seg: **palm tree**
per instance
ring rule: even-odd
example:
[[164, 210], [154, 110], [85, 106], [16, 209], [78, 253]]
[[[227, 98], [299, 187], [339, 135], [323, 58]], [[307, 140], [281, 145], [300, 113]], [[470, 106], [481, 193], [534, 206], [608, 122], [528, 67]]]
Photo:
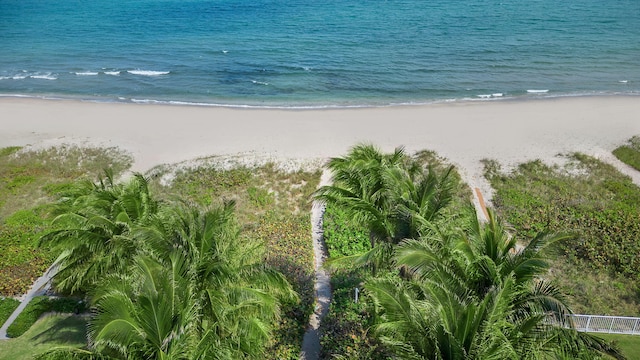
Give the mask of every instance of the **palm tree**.
[[92, 288], [106, 274], [122, 271], [132, 263], [134, 257], [140, 250], [140, 244], [131, 235], [132, 227], [146, 222], [158, 212], [158, 204], [150, 194], [147, 180], [141, 174], [134, 174], [130, 180], [122, 185], [114, 183], [112, 172], [106, 170], [106, 178], [101, 178], [97, 184], [87, 181], [77, 183], [72, 189], [62, 195], [55, 209], [57, 216], [52, 223], [57, 229], [43, 236], [39, 242], [41, 246], [49, 246], [62, 253], [56, 261], [58, 268], [55, 278], [58, 289], [71, 292], [83, 292]]
[[343, 158], [334, 158], [329, 161], [327, 166], [333, 175], [333, 184], [322, 187], [314, 193], [314, 198], [325, 202], [330, 206], [337, 206], [349, 213], [354, 220], [368, 229], [371, 247], [366, 253], [343, 260], [350, 261], [355, 257], [358, 262], [372, 264], [374, 269], [390, 262], [393, 247], [406, 237], [418, 237], [424, 228], [430, 224], [451, 201], [453, 188], [452, 175], [452, 167], [447, 168], [440, 177], [432, 166], [426, 169], [405, 154], [403, 148], [396, 148], [393, 153], [384, 154], [371, 145], [357, 145]]
[[226, 203], [204, 211], [184, 204], [164, 208], [145, 225], [132, 228], [131, 236], [144, 245], [125, 272], [111, 274], [98, 287], [93, 296], [94, 317], [89, 322], [89, 335], [93, 351], [88, 355], [85, 351], [57, 350], [46, 356], [63, 358], [100, 356], [118, 359], [256, 359], [264, 357], [265, 345], [270, 338], [272, 326], [279, 315], [280, 302], [297, 300], [297, 296], [283, 275], [265, 266], [260, 244], [240, 240], [233, 213], [234, 203]]
[[376, 330], [382, 340], [399, 358], [414, 359], [499, 359], [555, 358], [567, 354], [575, 357], [583, 355], [587, 358], [606, 353], [618, 358], [624, 358], [619, 352], [598, 339], [565, 327], [570, 325], [565, 320], [570, 311], [557, 287], [540, 278], [549, 266], [540, 252], [550, 245], [567, 237], [563, 235], [540, 235], [521, 250], [516, 252], [516, 242], [490, 210], [489, 221], [485, 226], [474, 220], [464, 236], [442, 235], [438, 238], [405, 241], [397, 248], [396, 264], [408, 267], [413, 276], [409, 281], [390, 279], [375, 279], [367, 282], [366, 288], [374, 299], [380, 311], [381, 321]]
[[[95, 303], [99, 315], [91, 323], [92, 337], [97, 345], [117, 352], [127, 358], [134, 349], [147, 358], [180, 359], [218, 358], [223, 359], [260, 358], [269, 339], [273, 322], [278, 318], [280, 301], [294, 301], [297, 297], [283, 275], [265, 266], [259, 244], [240, 242], [233, 215], [234, 203], [227, 203], [222, 206], [203, 211], [183, 205], [169, 209], [148, 226], [135, 229], [133, 234], [148, 246], [147, 255], [138, 259], [138, 265], [130, 272], [132, 277], [125, 280], [123, 286], [132, 288], [126, 292], [111, 283], [106, 285], [103, 292], [97, 294]], [[146, 328], [151, 323], [154, 333]], [[123, 338], [122, 333], [134, 334]]]

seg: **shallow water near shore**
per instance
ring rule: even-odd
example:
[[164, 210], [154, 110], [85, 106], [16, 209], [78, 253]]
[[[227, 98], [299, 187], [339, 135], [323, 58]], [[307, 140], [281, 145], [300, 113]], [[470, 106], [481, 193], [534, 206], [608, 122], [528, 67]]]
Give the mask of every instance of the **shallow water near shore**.
[[91, 99], [101, 101], [280, 107], [340, 107], [420, 103], [459, 100], [482, 100], [602, 94], [640, 94], [640, 2], [633, 0], [589, 0], [558, 2], [550, 0], [458, 1], [432, 0], [365, 1], [359, 0], [312, 2], [297, 0], [258, 0], [250, 2], [235, 0], [134, 0], [101, 1], [5, 0], [0, 5], [0, 95]]

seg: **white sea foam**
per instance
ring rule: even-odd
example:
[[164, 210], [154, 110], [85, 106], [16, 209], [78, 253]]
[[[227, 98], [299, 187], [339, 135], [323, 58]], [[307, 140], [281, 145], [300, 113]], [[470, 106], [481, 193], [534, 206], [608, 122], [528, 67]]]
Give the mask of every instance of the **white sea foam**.
[[491, 95], [489, 94], [480, 94], [476, 96], [483, 99], [491, 98]]
[[147, 76], [157, 76], [166, 75], [170, 73], [170, 71], [162, 71], [142, 70], [128, 70], [127, 72], [130, 74], [134, 75]]
[[265, 85], [266, 86], [270, 84], [266, 82], [264, 82], [258, 81], [252, 80], [252, 83], [261, 85]]
[[222, 50], [223, 53], [226, 54], [228, 53], [228, 50]]
[[550, 91], [547, 89], [529, 89], [528, 88], [527, 93], [538, 94], [544, 93], [548, 93]]
[[619, 83], [624, 83], [624, 84], [628, 83], [628, 80], [620, 80]]
[[76, 75], [81, 76], [95, 76], [99, 74], [98, 72], [84, 71], [86, 72], [75, 72]]
[[121, 72], [119, 71], [105, 71], [104, 73], [107, 75], [115, 76], [119, 76]]
[[57, 77], [54, 75], [50, 73], [46, 73], [48, 74], [39, 74], [31, 75], [28, 77], [35, 79], [53, 80], [57, 80]]
[[494, 93], [490, 95], [493, 97], [502, 97], [503, 95], [503, 93]]

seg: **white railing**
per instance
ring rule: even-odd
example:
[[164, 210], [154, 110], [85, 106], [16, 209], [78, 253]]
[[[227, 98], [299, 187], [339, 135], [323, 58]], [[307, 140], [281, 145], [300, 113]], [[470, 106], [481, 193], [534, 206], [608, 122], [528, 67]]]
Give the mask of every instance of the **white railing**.
[[586, 315], [575, 314], [567, 316], [569, 321], [572, 322], [576, 330], [582, 332], [610, 333], [614, 333], [636, 335], [640, 335], [640, 318], [632, 317], [609, 316], [593, 315]]

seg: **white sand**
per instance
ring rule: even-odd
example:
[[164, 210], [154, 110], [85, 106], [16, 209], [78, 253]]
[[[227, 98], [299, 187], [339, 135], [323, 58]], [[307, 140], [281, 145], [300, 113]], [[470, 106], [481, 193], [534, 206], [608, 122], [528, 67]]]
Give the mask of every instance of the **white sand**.
[[343, 154], [357, 142], [371, 142], [386, 150], [402, 145], [411, 151], [423, 149], [434, 150], [458, 166], [470, 186], [478, 186], [490, 197], [489, 188], [482, 177], [481, 158], [493, 158], [507, 166], [533, 159], [554, 162], [556, 154], [579, 151], [611, 161], [610, 151], [632, 136], [640, 133], [640, 96], [560, 98], [520, 101], [489, 101], [378, 108], [311, 110], [243, 109], [207, 107], [93, 103], [89, 102], [11, 98], [0, 98], [0, 147], [29, 144], [38, 147], [68, 143], [120, 147], [131, 152], [135, 158], [134, 171], [145, 171], [156, 165], [183, 161], [203, 156], [245, 154], [281, 159], [322, 159]]

